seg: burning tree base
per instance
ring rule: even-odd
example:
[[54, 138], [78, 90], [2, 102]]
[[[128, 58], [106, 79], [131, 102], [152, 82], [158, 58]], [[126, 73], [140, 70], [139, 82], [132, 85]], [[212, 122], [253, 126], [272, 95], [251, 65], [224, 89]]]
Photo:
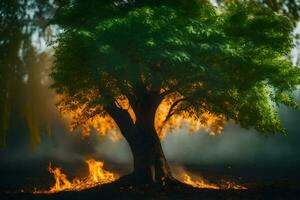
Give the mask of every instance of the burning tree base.
[[[111, 183], [117, 180], [116, 186], [119, 185], [120, 189], [126, 189], [139, 188], [143, 189], [148, 186], [152, 187], [156, 187], [155, 184], [153, 186], [140, 184], [139, 182], [136, 182], [136, 175], [131, 174], [124, 176], [119, 179], [119, 175], [104, 169], [104, 161], [98, 161], [91, 159], [85, 161], [88, 166], [89, 174], [84, 178], [74, 178], [72, 181], [68, 180], [67, 176], [62, 172], [60, 168], [54, 167], [53, 168], [50, 162], [48, 169], [51, 174], [53, 174], [55, 181], [54, 185], [48, 190], [39, 190], [33, 192], [36, 194], [48, 194], [60, 192], [65, 191], [79, 191], [87, 189], [92, 188], [105, 184]], [[235, 189], [239, 190], [248, 188], [233, 182], [224, 181], [220, 184], [214, 184], [207, 181], [203, 178], [198, 176], [198, 177], [191, 175], [183, 170], [174, 174], [177, 179], [164, 180], [164, 187], [166, 188], [170, 186], [172, 187], [176, 185], [179, 186], [191, 186], [195, 188], [210, 189], [218, 190]]]

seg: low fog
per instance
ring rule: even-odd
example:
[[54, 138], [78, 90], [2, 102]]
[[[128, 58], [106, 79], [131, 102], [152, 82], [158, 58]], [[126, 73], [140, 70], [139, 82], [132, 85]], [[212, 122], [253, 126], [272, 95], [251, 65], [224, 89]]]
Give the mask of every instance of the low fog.
[[[299, 164], [300, 149], [298, 147], [300, 144], [300, 134], [298, 134], [300, 119], [300, 112], [282, 107], [280, 111], [284, 125], [288, 130], [288, 135], [269, 135], [267, 136], [261, 135], [254, 130], [246, 130], [233, 123], [228, 123], [222, 133], [212, 136], [208, 133], [204, 131], [200, 131], [192, 133], [186, 128], [176, 129], [169, 133], [166, 138], [161, 141], [167, 158], [171, 162], [175, 163], [200, 165], [207, 164], [249, 164], [254, 163], [264, 165], [280, 165]], [[114, 141], [108, 136], [101, 136], [93, 131], [89, 137], [83, 137], [79, 130], [72, 132], [69, 131], [68, 123], [61, 118], [54, 112], [56, 116], [55, 121], [50, 134], [41, 131], [41, 143], [34, 148], [30, 146], [28, 130], [25, 123], [16, 117], [12, 122], [7, 139], [7, 145], [0, 150], [1, 156], [0, 163], [9, 162], [28, 161], [49, 158], [62, 161], [82, 161], [88, 157], [93, 157], [106, 160], [117, 163], [130, 164], [132, 160], [129, 148], [125, 140]]]

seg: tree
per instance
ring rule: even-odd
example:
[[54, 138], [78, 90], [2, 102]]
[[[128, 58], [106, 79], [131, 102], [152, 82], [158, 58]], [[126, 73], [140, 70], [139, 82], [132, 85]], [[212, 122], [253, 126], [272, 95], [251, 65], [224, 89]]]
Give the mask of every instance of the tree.
[[[251, 0], [258, 4], [265, 7], [269, 7], [271, 9], [276, 12], [284, 15], [290, 18], [293, 23], [297, 23], [299, 19], [300, 15], [300, 2], [297, 0]], [[221, 5], [224, 4], [226, 4], [234, 2], [234, 1], [224, 0], [217, 0], [217, 3]], [[236, 3], [237, 2], [241, 2], [241, 3], [245, 2], [249, 2], [249, 0], [235, 0]]]
[[[254, 128], [262, 134], [287, 133], [281, 124], [276, 108], [282, 104], [296, 108], [300, 108], [293, 96], [293, 92], [300, 83], [300, 70], [289, 61], [289, 54], [293, 45], [291, 35], [293, 26], [289, 19], [255, 3], [240, 3], [228, 4], [217, 11], [208, 1], [190, 1], [184, 4], [176, 4], [183, 1], [139, 1], [73, 1], [64, 5], [58, 10], [55, 20], [66, 30], [57, 38], [55, 50], [55, 61], [51, 75], [54, 81], [53, 88], [65, 97], [59, 103], [64, 110], [74, 111], [81, 107], [83, 112], [75, 119], [77, 125], [82, 125], [88, 120], [98, 115], [108, 115], [113, 118], [130, 147], [133, 155], [134, 165], [133, 178], [140, 183], [153, 183], [161, 185], [173, 179], [162, 149], [155, 125], [155, 116], [158, 106], [166, 99], [170, 98], [172, 103], [165, 121], [177, 115], [187, 115], [203, 121], [201, 117], [205, 112], [217, 116], [223, 116], [225, 120], [233, 120], [245, 128]], [[122, 100], [127, 102], [124, 107]], [[130, 115], [134, 113], [135, 119]], [[91, 8], [91, 12], [86, 11]]]
[[13, 82], [14, 77], [13, 75], [14, 67], [20, 64], [20, 60], [17, 55], [20, 47], [21, 42], [24, 38], [24, 35], [22, 33], [22, 27], [24, 26], [24, 22], [19, 20], [17, 16], [24, 17], [24, 11], [20, 5], [20, 3], [16, 1], [1, 1], [0, 6], [0, 11], [1, 15], [0, 22], [1, 29], [0, 30], [0, 144], [4, 143], [5, 133], [8, 127], [9, 119], [11, 95], [11, 90]]
[[[33, 50], [35, 47], [32, 41], [32, 35], [38, 33], [40, 37], [46, 35], [45, 28], [47, 27], [49, 19], [53, 16], [54, 6], [51, 0], [29, 0], [25, 1], [21, 0], [1, 0], [0, 5], [0, 146], [5, 145], [5, 138], [11, 116], [11, 110], [24, 110], [24, 102], [18, 102], [22, 88], [24, 88], [24, 78], [27, 74], [30, 83], [33, 61], [29, 64], [26, 62], [33, 59], [39, 60], [37, 51]], [[28, 123], [31, 134], [34, 128]], [[27, 97], [30, 95], [23, 95], [22, 98]], [[26, 121], [30, 121], [27, 114]], [[19, 107], [15, 105], [21, 104]], [[30, 60], [26, 58], [31, 57]], [[36, 81], [38, 84], [40, 81]], [[36, 124], [36, 118], [34, 123]]]

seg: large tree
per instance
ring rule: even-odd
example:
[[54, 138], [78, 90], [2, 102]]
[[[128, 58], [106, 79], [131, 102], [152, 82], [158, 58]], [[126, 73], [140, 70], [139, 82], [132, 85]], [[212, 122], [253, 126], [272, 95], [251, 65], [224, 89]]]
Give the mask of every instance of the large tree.
[[51, 72], [54, 80], [53, 88], [63, 96], [60, 106], [66, 110], [75, 111], [81, 108], [80, 116], [74, 118], [76, 125], [82, 125], [95, 116], [109, 116], [114, 120], [131, 149], [134, 161], [134, 170], [132, 174], [135, 181], [161, 185], [173, 179], [162, 149], [155, 124], [156, 111], [163, 100], [170, 99], [169, 109], [164, 122], [177, 115], [202, 120], [201, 116], [206, 113], [216, 116], [221, 116], [225, 121], [232, 120], [246, 128], [253, 128], [264, 134], [287, 132], [282, 126], [276, 108], [281, 104], [298, 108], [292, 93], [300, 83], [300, 70], [289, 61], [289, 54], [293, 45], [291, 34], [293, 26], [288, 18], [275, 13], [270, 9], [255, 3], [230, 3], [218, 10], [208, 1], [77, 1], [61, 1], [62, 7], [58, 10], [55, 20], [64, 30], [57, 39], [55, 49], [55, 62]]

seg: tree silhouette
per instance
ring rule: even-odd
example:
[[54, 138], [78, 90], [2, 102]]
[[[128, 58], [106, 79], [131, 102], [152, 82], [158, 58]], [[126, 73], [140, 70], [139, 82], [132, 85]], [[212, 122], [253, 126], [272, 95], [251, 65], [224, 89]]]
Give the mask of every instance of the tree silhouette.
[[[157, 108], [165, 98], [173, 98], [166, 120], [173, 116], [188, 113], [189, 117], [200, 118], [203, 113], [224, 116], [224, 120], [233, 120], [245, 128], [254, 128], [263, 134], [276, 133], [286, 133], [281, 124], [275, 107], [281, 104], [298, 108], [292, 93], [300, 83], [300, 70], [291, 64], [288, 58], [293, 45], [291, 35], [293, 27], [288, 18], [275, 14], [272, 10], [253, 3], [234, 3], [217, 10], [205, 0], [190, 12], [171, 3], [141, 5], [122, 1], [116, 2], [109, 7], [96, 1], [74, 1], [72, 5], [65, 5], [57, 14], [56, 21], [66, 30], [58, 37], [55, 49], [55, 62], [52, 73], [54, 81], [53, 88], [64, 97], [60, 104], [64, 109], [75, 110], [84, 104], [84, 109], [77, 121], [78, 125], [83, 124], [89, 119], [99, 115], [108, 115], [113, 118], [131, 148], [134, 160], [133, 178], [139, 182], [148, 183], [164, 184], [173, 178], [163, 152], [154, 122]], [[87, 7], [100, 8], [102, 12], [83, 12]], [[121, 100], [128, 101], [128, 108], [119, 104]], [[131, 119], [129, 109], [134, 113], [136, 120]]]

